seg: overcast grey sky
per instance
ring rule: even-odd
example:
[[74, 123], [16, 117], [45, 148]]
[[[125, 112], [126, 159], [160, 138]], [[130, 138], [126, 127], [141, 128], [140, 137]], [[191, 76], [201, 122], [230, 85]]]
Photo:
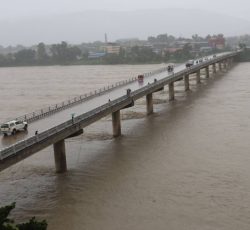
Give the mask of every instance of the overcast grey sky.
[[203, 9], [222, 13], [244, 18], [250, 20], [249, 10], [250, 4], [250, 0], [180, 0], [122, 0], [124, 1], [116, 0], [0, 0], [1, 5], [0, 10], [0, 19], [13, 18], [19, 18], [20, 16], [45, 15], [53, 13], [57, 13], [78, 12], [86, 10], [110, 10], [114, 11], [121, 10], [154, 9], [169, 8], [190, 8]]
[[[62, 41], [66, 41], [70, 43], [79, 43], [104, 39], [104, 33], [108, 33], [109, 40], [114, 41], [120, 38], [128, 38], [133, 37], [144, 39], [151, 35], [155, 36], [161, 33], [165, 33], [172, 34], [176, 36], [190, 36], [197, 33], [203, 36], [209, 34], [222, 33], [227, 36], [249, 34], [250, 32], [250, 16], [249, 12], [250, 4], [250, 0], [152, 0], [45, 0], [0, 0], [0, 44], [5, 46], [9, 45], [22, 44], [27, 45], [36, 44], [41, 41], [50, 44]], [[96, 13], [89, 10], [101, 10]], [[118, 13], [113, 11], [125, 11]], [[172, 11], [167, 9], [172, 7]]]

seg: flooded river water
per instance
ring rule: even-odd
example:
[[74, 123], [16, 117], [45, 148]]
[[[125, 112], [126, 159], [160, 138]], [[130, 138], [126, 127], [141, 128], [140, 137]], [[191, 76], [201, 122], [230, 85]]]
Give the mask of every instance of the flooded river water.
[[[54, 168], [53, 148], [50, 147], [0, 173], [0, 206], [16, 201], [16, 208], [11, 215], [18, 221], [24, 221], [33, 216], [48, 220], [49, 230], [77, 230], [81, 229], [94, 230], [155, 230], [204, 230], [209, 229], [232, 230], [250, 230], [250, 140], [250, 63], [240, 63], [228, 72], [219, 73], [206, 80], [202, 78], [202, 84], [196, 86], [195, 81], [191, 81], [191, 91], [185, 94], [182, 81], [176, 88], [176, 100], [168, 103], [168, 94], [166, 90], [154, 94], [154, 115], [146, 116], [145, 99], [138, 100], [134, 107], [122, 111], [122, 136], [116, 140], [112, 138], [111, 118], [108, 117], [86, 128], [83, 135], [66, 141], [68, 172], [64, 174], [56, 174]], [[96, 89], [113, 82], [162, 67], [162, 65], [147, 65], [143, 66], [91, 66], [0, 68], [0, 120], [5, 120], [63, 100]]]

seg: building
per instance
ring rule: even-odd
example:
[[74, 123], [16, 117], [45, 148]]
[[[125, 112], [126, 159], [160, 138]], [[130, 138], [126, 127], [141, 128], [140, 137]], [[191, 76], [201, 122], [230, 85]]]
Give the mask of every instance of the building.
[[105, 53], [110, 54], [115, 54], [119, 55], [121, 46], [119, 44], [115, 43], [107, 43], [104, 47], [103, 45], [103, 49]]
[[225, 39], [223, 35], [216, 35], [218, 36], [214, 36], [208, 39], [209, 44], [212, 48], [216, 49], [220, 49], [220, 50], [225, 48]]
[[106, 53], [102, 52], [89, 52], [88, 55], [88, 59], [94, 59], [102, 57], [106, 55]]

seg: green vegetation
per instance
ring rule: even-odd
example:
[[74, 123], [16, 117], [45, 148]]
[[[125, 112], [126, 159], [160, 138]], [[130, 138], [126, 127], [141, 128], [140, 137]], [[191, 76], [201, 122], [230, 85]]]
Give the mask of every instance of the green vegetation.
[[245, 45], [247, 44], [241, 43], [240, 42], [239, 47], [244, 51], [240, 53], [241, 54], [237, 56], [237, 61], [240, 62], [249, 62], [250, 60], [250, 48], [249, 48]]
[[0, 47], [0, 67], [11, 66], [22, 66], [45, 65], [82, 65], [86, 64], [90, 65], [107, 64], [146, 64], [168, 62], [181, 62], [198, 57], [225, 50], [225, 40], [223, 34], [213, 35], [214, 36], [208, 35], [205, 37], [198, 36], [197, 34], [193, 35], [192, 38], [175, 37], [167, 34], [161, 34], [155, 37], [150, 35], [147, 40], [131, 39], [120, 40], [115, 43], [106, 43], [97, 41], [92, 43], [83, 43], [79, 45], [70, 45], [64, 41], [58, 44], [47, 45], [43, 43], [39, 43], [38, 45], [28, 48], [20, 46], [14, 47]]
[[3, 207], [0, 208], [0, 230], [46, 230], [47, 228], [47, 222], [44, 220], [40, 222], [35, 219], [35, 217], [33, 217], [26, 223], [16, 224], [15, 225], [14, 220], [8, 218], [8, 217], [10, 213], [15, 207], [15, 203], [11, 203], [13, 204]]

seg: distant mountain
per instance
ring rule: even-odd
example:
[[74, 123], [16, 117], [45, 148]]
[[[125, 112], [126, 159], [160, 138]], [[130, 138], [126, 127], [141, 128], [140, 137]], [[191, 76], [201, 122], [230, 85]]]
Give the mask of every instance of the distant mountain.
[[41, 18], [29, 18], [28, 16], [24, 19], [8, 21], [0, 21], [0, 45], [13, 45], [17, 44], [30, 45], [40, 42], [44, 42], [48, 44], [55, 43], [62, 41], [66, 41], [70, 43], [79, 43], [98, 40], [104, 41], [104, 33], [107, 33], [109, 41], [121, 38], [133, 37], [137, 37], [141, 39], [145, 39], [151, 35], [157, 35], [163, 33], [171, 34], [177, 36], [189, 37], [193, 34], [198, 34], [204, 36], [208, 34], [213, 34], [222, 33], [227, 36], [232, 35], [237, 35], [250, 33], [250, 22], [245, 20], [206, 11], [196, 10], [172, 9], [162, 9], [160, 10], [147, 10], [123, 12], [93, 11], [88, 11], [79, 13], [60, 15], [52, 15]]

